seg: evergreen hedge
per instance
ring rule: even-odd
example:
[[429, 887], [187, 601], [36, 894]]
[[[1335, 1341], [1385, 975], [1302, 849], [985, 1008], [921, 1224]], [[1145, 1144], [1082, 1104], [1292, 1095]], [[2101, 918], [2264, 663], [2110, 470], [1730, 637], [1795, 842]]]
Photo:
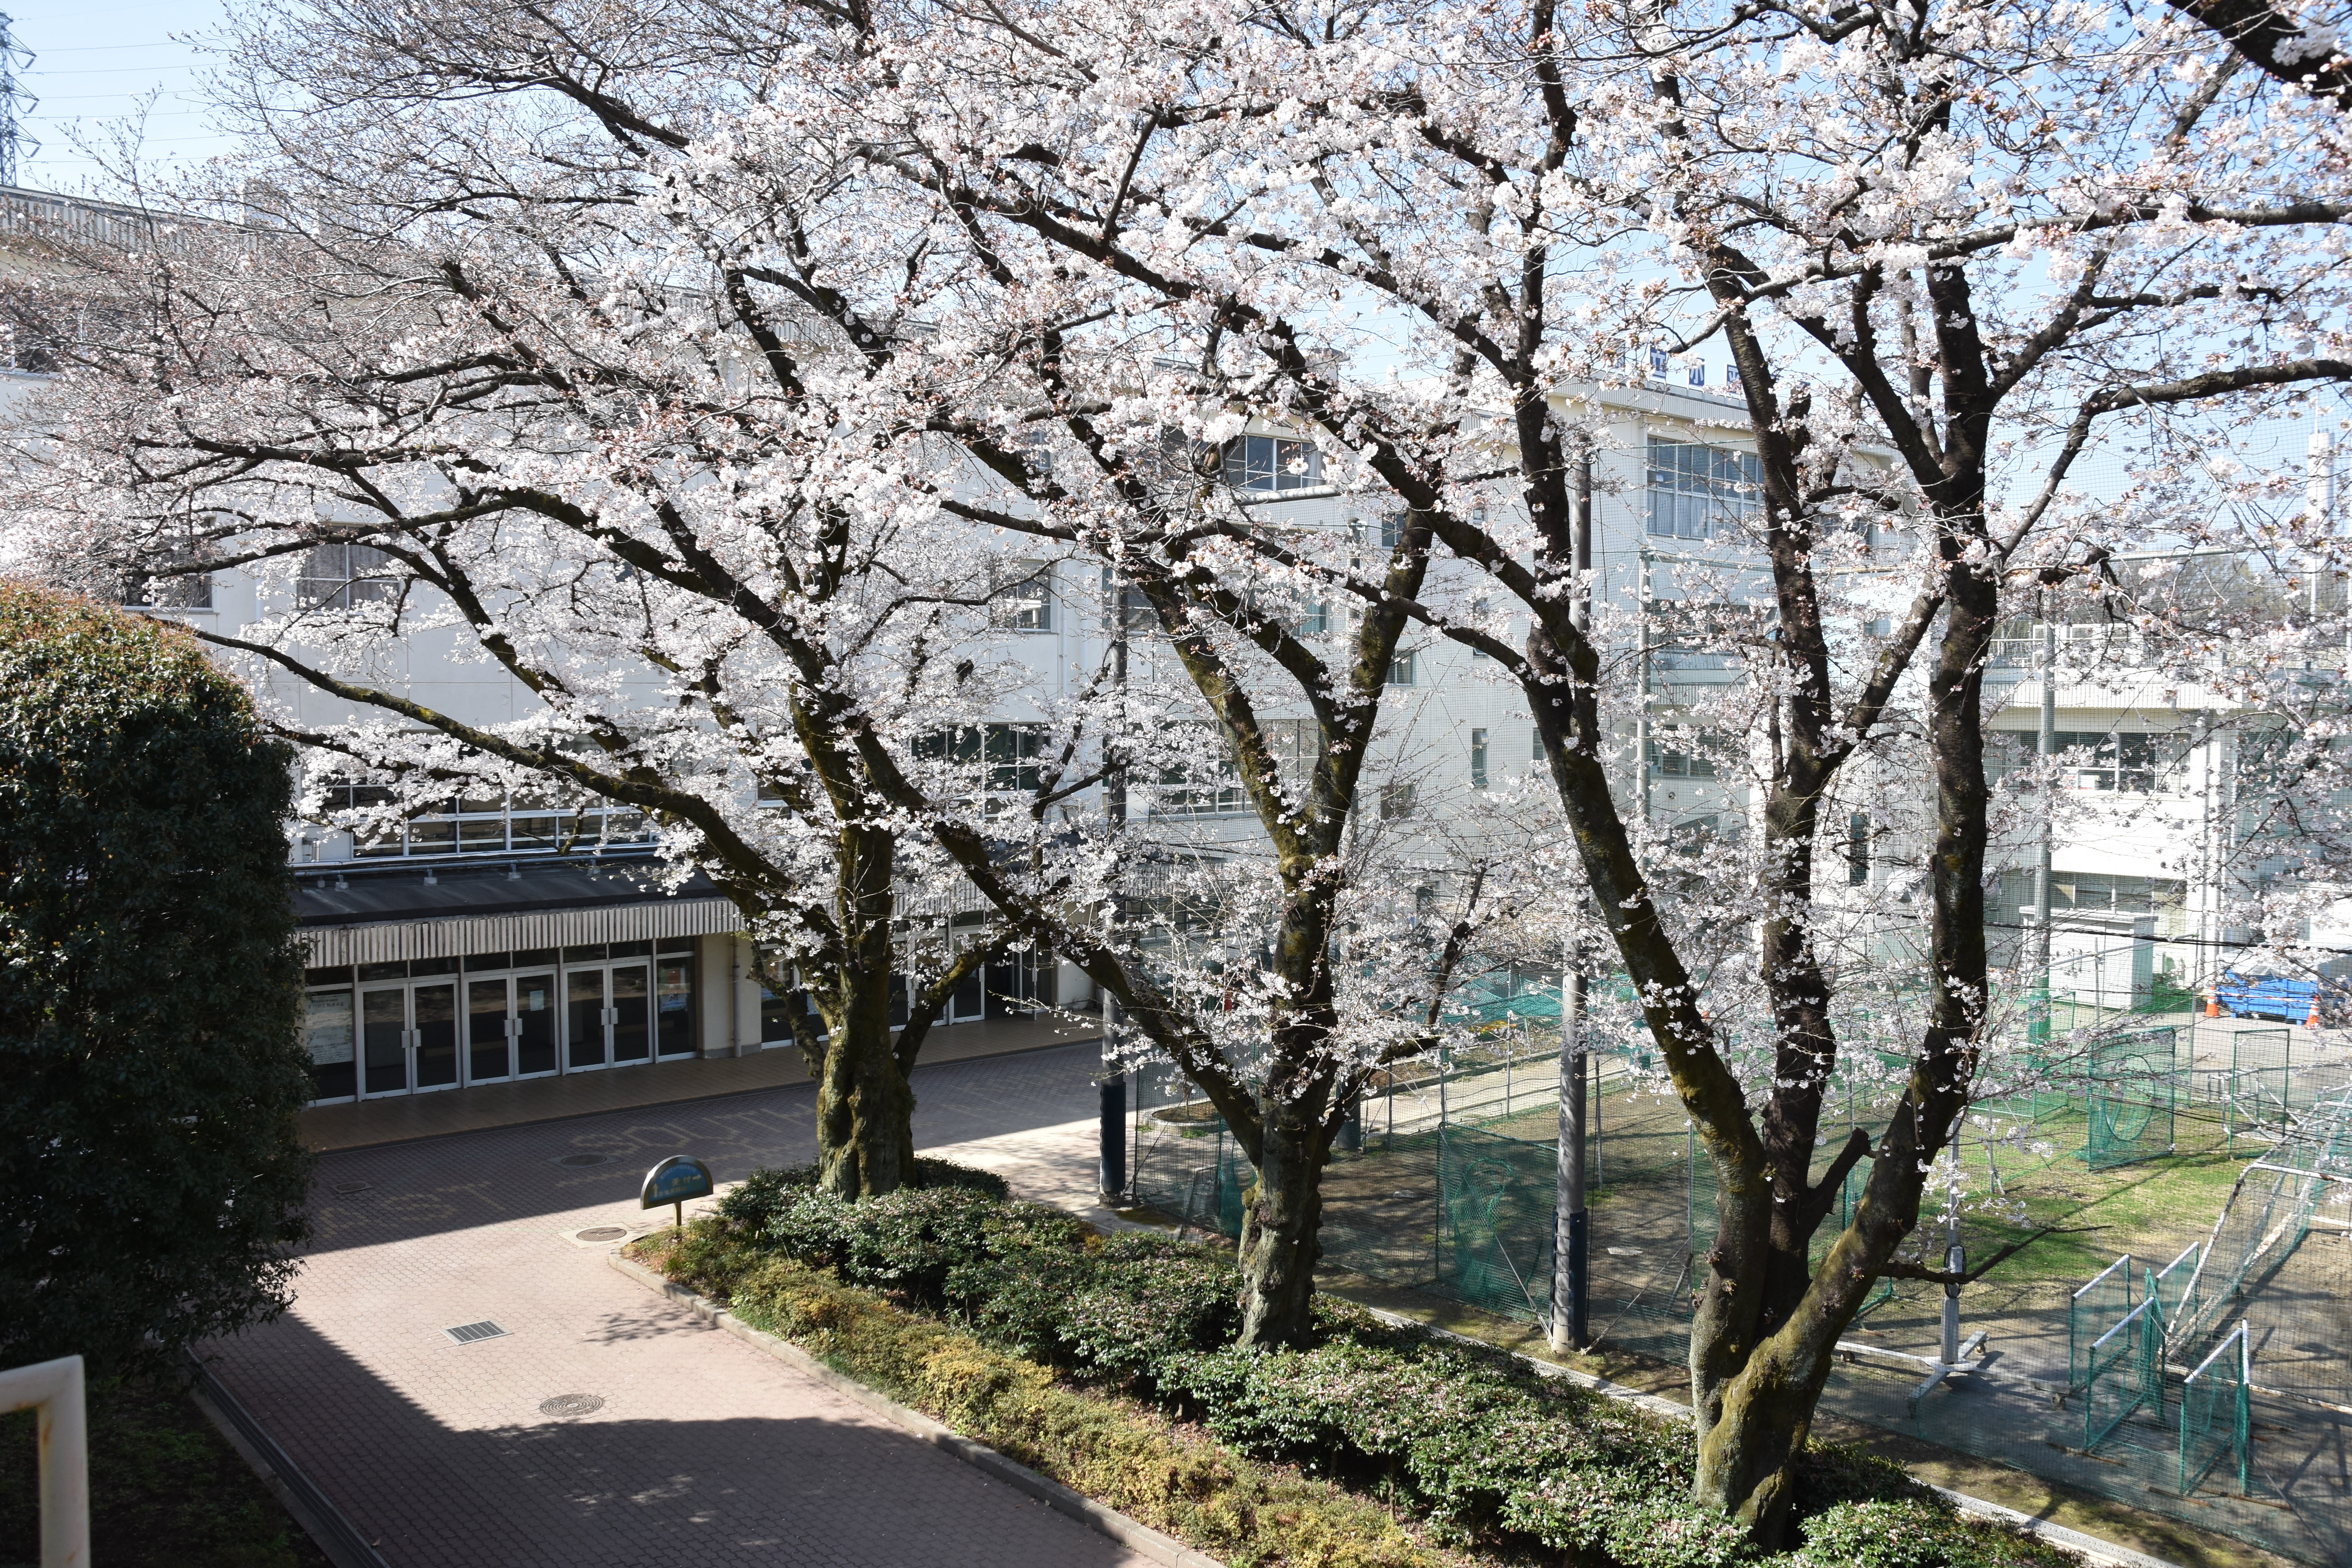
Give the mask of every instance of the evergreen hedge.
[[261, 731], [246, 693], [178, 626], [20, 584], [0, 583], [0, 1366], [80, 1352], [100, 1374], [274, 1314], [286, 1301], [311, 1162], [297, 1139], [296, 1115], [310, 1095], [298, 1030], [301, 984], [283, 826], [291, 801], [285, 748]]
[[[1238, 1278], [1223, 1250], [1138, 1233], [1102, 1237], [1061, 1212], [942, 1183], [852, 1204], [814, 1188], [813, 1168], [757, 1173], [667, 1256], [671, 1276], [730, 1300], [740, 1315], [834, 1357], [839, 1365], [1118, 1507], [1092, 1462], [1047, 1432], [1045, 1393], [1128, 1401], [1205, 1429], [1229, 1454], [1244, 1492], [1264, 1484], [1253, 1463], [1276, 1462], [1413, 1511], [1438, 1540], [1622, 1568], [2042, 1568], [2073, 1561], [2052, 1547], [1990, 1523], [1968, 1519], [1896, 1467], [1852, 1449], [1815, 1447], [1801, 1464], [1797, 1549], [1773, 1559], [1756, 1552], [1738, 1528], [1690, 1502], [1695, 1446], [1688, 1427], [1538, 1373], [1508, 1353], [1381, 1325], [1357, 1308], [1323, 1297], [1314, 1347], [1253, 1352], [1236, 1348]], [[1192, 1531], [1195, 1544], [1255, 1562], [1370, 1563], [1401, 1547], [1333, 1532], [1326, 1520], [1310, 1549], [1290, 1537]], [[873, 1348], [900, 1333], [954, 1337], [976, 1394], [966, 1395], [929, 1370]], [[896, 1322], [916, 1325], [885, 1334], [871, 1325], [897, 1307]], [[1226, 1520], [1202, 1493], [1188, 1510]]]

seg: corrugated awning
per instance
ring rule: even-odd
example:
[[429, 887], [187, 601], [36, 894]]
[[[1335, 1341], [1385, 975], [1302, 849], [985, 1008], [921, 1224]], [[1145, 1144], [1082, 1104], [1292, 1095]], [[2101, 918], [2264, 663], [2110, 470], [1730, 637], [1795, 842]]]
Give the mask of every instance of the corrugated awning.
[[503, 861], [488, 865], [436, 866], [429, 882], [422, 867], [340, 868], [333, 873], [310, 872], [300, 878], [295, 901], [312, 967], [461, 956], [468, 954], [722, 933], [744, 929], [740, 912], [704, 879], [696, 876], [672, 894], [661, 889], [650, 862]]

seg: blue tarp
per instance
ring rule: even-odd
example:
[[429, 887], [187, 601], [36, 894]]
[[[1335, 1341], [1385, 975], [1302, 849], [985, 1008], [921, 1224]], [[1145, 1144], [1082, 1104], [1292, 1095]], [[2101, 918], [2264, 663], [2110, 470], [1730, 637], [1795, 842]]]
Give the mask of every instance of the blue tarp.
[[2223, 1010], [2231, 1015], [2275, 1018], [2299, 1024], [2311, 1015], [2316, 1001], [2318, 988], [2316, 980], [2284, 975], [2242, 975], [2232, 973], [2224, 974], [2217, 987], [2217, 1000]]

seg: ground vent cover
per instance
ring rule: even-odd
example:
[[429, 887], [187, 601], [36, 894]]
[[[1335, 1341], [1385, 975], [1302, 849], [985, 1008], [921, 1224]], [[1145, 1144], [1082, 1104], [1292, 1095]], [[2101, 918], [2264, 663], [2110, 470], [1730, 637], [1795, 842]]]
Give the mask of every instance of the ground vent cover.
[[493, 1321], [485, 1320], [480, 1321], [447, 1328], [443, 1331], [452, 1342], [459, 1345], [465, 1345], [508, 1335], [509, 1331]]

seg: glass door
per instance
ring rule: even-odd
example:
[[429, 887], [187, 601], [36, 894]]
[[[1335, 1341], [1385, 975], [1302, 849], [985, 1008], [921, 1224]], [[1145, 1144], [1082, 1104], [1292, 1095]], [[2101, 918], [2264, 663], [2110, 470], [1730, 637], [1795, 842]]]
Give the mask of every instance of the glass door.
[[519, 1078], [555, 1073], [558, 1067], [556, 976], [551, 973], [519, 974], [514, 979], [514, 1035]]
[[[984, 1015], [986, 997], [984, 967], [969, 974], [957, 984], [950, 998], [946, 1022], [952, 1024], [981, 1020]], [[972, 938], [960, 935], [955, 941], [954, 949], [959, 954], [971, 944]]]
[[369, 1096], [404, 1092], [409, 1089], [408, 1063], [407, 993], [405, 985], [362, 991], [361, 1006], [364, 1075], [363, 1092]]
[[513, 1026], [509, 1006], [509, 981], [502, 979], [470, 979], [467, 983], [467, 1082], [474, 1083], [495, 1081], [510, 1077]]
[[315, 1100], [351, 1099], [356, 1094], [357, 1076], [354, 1047], [353, 997], [348, 984], [336, 990], [310, 992], [306, 1005], [305, 1035]]
[[691, 960], [681, 958], [663, 958], [656, 965], [656, 1047], [658, 1056], [667, 1058], [693, 1055], [697, 1050], [693, 1026]]
[[652, 1058], [650, 967], [645, 963], [615, 964], [611, 971], [613, 1059], [616, 1064], [646, 1062]]
[[603, 969], [566, 971], [566, 1006], [567, 1070], [584, 1070], [607, 1066], [608, 1055], [606, 1032], [605, 974]]
[[456, 983], [445, 982], [414, 987], [413, 1005], [415, 1087], [419, 1091], [456, 1086], [459, 1079], [459, 1037]]

